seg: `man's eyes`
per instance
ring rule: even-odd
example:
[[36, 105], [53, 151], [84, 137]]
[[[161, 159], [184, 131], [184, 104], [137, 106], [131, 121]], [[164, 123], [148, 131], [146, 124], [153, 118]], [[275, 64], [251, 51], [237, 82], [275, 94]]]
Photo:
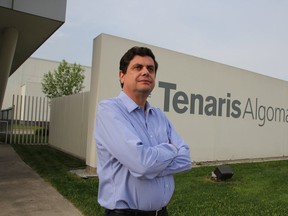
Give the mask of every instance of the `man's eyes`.
[[151, 73], [155, 71], [154, 66], [147, 66], [147, 70]]
[[143, 65], [139, 65], [141, 64], [137, 65], [134, 65], [133, 69], [136, 70], [140, 71], [141, 69], [142, 71]]
[[[137, 71], [141, 71], [142, 70], [144, 66], [140, 64], [137, 64], [133, 66], [132, 69]], [[145, 67], [147, 68], [147, 69], [150, 73], [154, 73], [155, 71], [154, 66], [150, 65], [152, 66], [149, 65]]]

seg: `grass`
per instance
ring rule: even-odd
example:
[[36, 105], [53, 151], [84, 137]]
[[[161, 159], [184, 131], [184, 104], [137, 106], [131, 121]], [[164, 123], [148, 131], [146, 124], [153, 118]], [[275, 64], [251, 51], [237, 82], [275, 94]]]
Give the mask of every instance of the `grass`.
[[[48, 130], [44, 128], [38, 128], [40, 129], [36, 129], [33, 134], [13, 134], [13, 136], [11, 137], [9, 133], [7, 136], [7, 143], [16, 143], [25, 144], [36, 143], [47, 144], [48, 142], [49, 130]], [[0, 135], [0, 142], [5, 142], [6, 136], [7, 135], [3, 133], [1, 134]], [[12, 138], [12, 140], [10, 139]]]
[[176, 186], [175, 195], [170, 204], [173, 208], [173, 215], [188, 215], [275, 215], [288, 215], [288, 188], [287, 184], [288, 170], [288, 161], [274, 161], [272, 162], [251, 163], [241, 164], [233, 164], [231, 166], [235, 174], [230, 180], [223, 182], [215, 182], [210, 179], [212, 167], [207, 167], [195, 168], [190, 172], [182, 174], [176, 176]]
[[[201, 167], [195, 168], [188, 172], [175, 175], [176, 188], [173, 197], [168, 206], [169, 211], [171, 216], [211, 215], [215, 216], [232, 215], [288, 215], [288, 160], [256, 163], [233, 164], [229, 166], [234, 170], [234, 176], [230, 179], [226, 181], [218, 181], [211, 180], [211, 173], [215, 167]], [[74, 204], [84, 215], [88, 216], [103, 215], [103, 209], [97, 204], [98, 178], [82, 179], [68, 171], [77, 168], [86, 167], [84, 162], [71, 156], [45, 145], [40, 146], [32, 145], [12, 145], [21, 158], [42, 176], [46, 180], [52, 184], [60, 193]]]
[[13, 129], [33, 129], [34, 130], [41, 129], [41, 127], [40, 126], [32, 125], [28, 125], [14, 124], [13, 127]]

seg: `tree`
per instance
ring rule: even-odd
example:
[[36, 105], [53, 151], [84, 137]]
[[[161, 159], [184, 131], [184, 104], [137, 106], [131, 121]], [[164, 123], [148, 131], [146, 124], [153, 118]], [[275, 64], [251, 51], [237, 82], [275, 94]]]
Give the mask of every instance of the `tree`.
[[54, 73], [50, 71], [44, 75], [42, 82], [41, 81], [42, 86], [42, 90], [45, 95], [49, 98], [52, 99], [50, 98], [60, 97], [66, 95], [70, 95], [78, 93], [84, 88], [83, 84], [85, 76], [84, 75], [84, 70], [81, 66], [81, 65], [75, 63], [73, 64], [69, 64], [64, 60], [63, 60], [58, 67], [57, 70], [55, 68]]

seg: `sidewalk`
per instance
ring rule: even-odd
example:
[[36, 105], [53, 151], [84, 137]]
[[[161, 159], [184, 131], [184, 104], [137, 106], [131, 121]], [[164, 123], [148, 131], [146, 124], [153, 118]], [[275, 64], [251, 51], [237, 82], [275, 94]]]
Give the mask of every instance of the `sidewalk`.
[[67, 200], [53, 188], [50, 184], [46, 182], [35, 172], [27, 165], [24, 163], [11, 146], [7, 144], [0, 143], [0, 216], [73, 216], [82, 216], [81, 212], [77, 209]]

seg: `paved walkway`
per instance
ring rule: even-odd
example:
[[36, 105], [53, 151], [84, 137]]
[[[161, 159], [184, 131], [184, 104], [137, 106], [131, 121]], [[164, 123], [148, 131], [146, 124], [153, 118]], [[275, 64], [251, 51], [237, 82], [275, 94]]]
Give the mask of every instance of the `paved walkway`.
[[77, 209], [53, 188], [49, 183], [44, 181], [40, 176], [24, 163], [11, 146], [7, 144], [0, 143], [0, 216], [82, 216], [81, 212]]

